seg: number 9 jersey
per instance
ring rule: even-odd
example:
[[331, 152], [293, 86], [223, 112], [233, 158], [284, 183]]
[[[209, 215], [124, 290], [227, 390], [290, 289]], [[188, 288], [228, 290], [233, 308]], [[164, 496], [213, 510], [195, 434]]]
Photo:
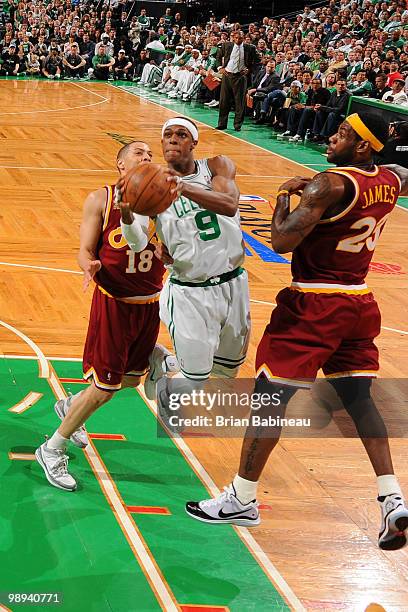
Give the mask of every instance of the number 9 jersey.
[[[237, 269], [244, 261], [244, 248], [240, 222], [239, 211], [232, 217], [216, 214], [200, 207], [197, 203], [181, 195], [168, 209], [156, 217], [156, 229], [158, 235], [167, 248], [174, 261], [171, 270], [171, 276], [181, 281], [188, 282], [205, 282], [210, 278]], [[195, 160], [196, 168], [195, 174], [182, 177], [184, 182], [211, 190], [212, 175], [206, 159]]]

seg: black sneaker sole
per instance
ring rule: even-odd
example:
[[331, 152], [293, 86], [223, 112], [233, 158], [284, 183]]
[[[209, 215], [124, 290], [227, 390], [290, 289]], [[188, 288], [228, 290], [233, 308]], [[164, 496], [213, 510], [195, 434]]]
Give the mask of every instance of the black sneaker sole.
[[389, 551], [398, 550], [402, 548], [406, 545], [407, 541], [406, 535], [402, 532], [400, 533], [396, 533], [394, 537], [390, 540], [384, 541], [378, 544], [380, 549]]
[[246, 519], [233, 518], [229, 519], [207, 519], [203, 517], [200, 517], [190, 512], [185, 508], [186, 513], [192, 518], [201, 522], [211, 524], [231, 524], [239, 526], [250, 527], [258, 526], [260, 524], [261, 520], [259, 516], [256, 520]]

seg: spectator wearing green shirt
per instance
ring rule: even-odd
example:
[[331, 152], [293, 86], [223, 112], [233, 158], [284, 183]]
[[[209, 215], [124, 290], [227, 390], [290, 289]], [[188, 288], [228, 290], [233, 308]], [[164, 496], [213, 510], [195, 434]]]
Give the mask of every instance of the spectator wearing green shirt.
[[150, 18], [147, 16], [145, 7], [144, 9], [143, 7], [140, 12], [140, 14], [137, 19], [137, 21], [141, 26], [142, 31], [150, 29]]
[[354, 96], [363, 96], [368, 97], [372, 93], [373, 89], [372, 83], [368, 80], [366, 71], [362, 70], [356, 75], [356, 80], [348, 85], [348, 89], [350, 93]]
[[166, 8], [165, 14], [161, 17], [164, 21], [164, 26], [166, 29], [166, 30], [170, 29], [173, 23], [174, 19], [171, 13], [171, 8]]
[[90, 76], [96, 79], [103, 80], [108, 80], [110, 76], [111, 69], [115, 63], [115, 59], [107, 55], [105, 46], [100, 44], [97, 54], [93, 57], [92, 62], [93, 68], [89, 69]]

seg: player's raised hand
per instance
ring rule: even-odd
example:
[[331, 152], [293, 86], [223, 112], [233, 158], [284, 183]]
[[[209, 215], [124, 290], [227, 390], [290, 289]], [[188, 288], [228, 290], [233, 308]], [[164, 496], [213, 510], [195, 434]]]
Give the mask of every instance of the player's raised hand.
[[98, 260], [89, 260], [83, 270], [84, 271], [83, 282], [83, 288], [84, 292], [86, 291], [94, 277], [100, 270], [102, 266], [101, 262]]
[[300, 195], [304, 189], [306, 185], [311, 181], [311, 177], [303, 177], [297, 176], [282, 184], [279, 188], [279, 191], [288, 191], [290, 195], [296, 194]]
[[176, 199], [181, 195], [183, 186], [183, 182], [181, 177], [173, 170], [169, 168], [165, 171], [170, 175], [167, 177], [167, 181], [173, 183], [172, 190], [171, 188], [170, 192], [174, 197], [174, 199]]
[[119, 204], [121, 213], [121, 219], [123, 223], [127, 225], [131, 225], [133, 223], [134, 217], [129, 203], [120, 202]]

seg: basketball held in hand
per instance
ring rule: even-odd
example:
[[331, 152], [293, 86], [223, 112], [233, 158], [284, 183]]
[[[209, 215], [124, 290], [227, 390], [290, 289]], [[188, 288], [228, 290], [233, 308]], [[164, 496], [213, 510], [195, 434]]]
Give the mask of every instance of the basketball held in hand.
[[175, 194], [170, 193], [174, 187], [174, 183], [167, 180], [168, 174], [165, 167], [149, 162], [143, 162], [133, 169], [129, 171], [125, 177], [125, 181], [122, 194], [122, 201], [129, 204], [133, 212], [139, 214], [153, 217], [164, 211], [171, 205], [175, 198]]

